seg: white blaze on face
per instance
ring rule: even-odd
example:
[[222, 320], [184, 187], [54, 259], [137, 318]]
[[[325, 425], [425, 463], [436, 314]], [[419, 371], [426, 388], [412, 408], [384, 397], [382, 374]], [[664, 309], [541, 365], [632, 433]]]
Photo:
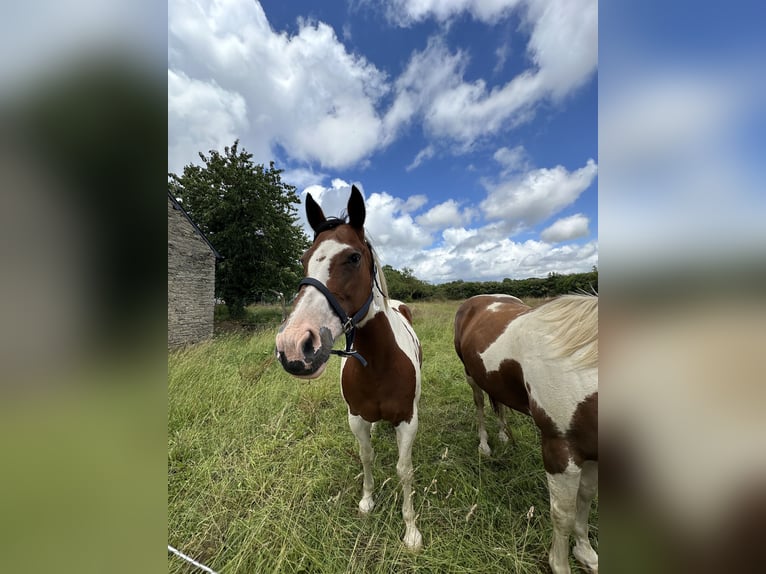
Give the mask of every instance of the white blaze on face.
[[[302, 286], [304, 293], [295, 309], [291, 315], [286, 328], [290, 328], [293, 324], [304, 324], [309, 322], [315, 325], [317, 329], [324, 326], [329, 328], [334, 340], [341, 334], [341, 327], [340, 320], [335, 313], [324, 295], [317, 289], [310, 286]], [[314, 252], [308, 262], [306, 277], [311, 277], [326, 285], [330, 277], [330, 266], [332, 259], [349, 246], [331, 239], [321, 243]]]

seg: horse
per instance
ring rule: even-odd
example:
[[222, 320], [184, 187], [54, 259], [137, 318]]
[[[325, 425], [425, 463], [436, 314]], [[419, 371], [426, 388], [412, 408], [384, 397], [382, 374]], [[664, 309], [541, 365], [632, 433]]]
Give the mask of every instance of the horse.
[[[385, 419], [395, 427], [398, 449], [397, 473], [401, 482], [403, 494], [402, 513], [405, 525], [404, 545], [415, 552], [423, 547], [422, 536], [417, 527], [413, 501], [414, 476], [411, 453], [418, 426], [418, 405], [421, 389], [422, 348], [412, 325], [412, 312], [403, 303], [389, 298], [385, 278], [376, 253], [365, 235], [364, 224], [366, 213], [363, 196], [356, 186], [352, 186], [345, 218], [326, 217], [309, 192], [306, 199], [306, 216], [314, 234], [313, 243], [301, 258], [305, 277], [300, 283], [292, 312], [280, 328], [276, 338], [276, 354], [284, 370], [298, 378], [312, 379], [324, 373], [330, 354], [341, 355], [341, 393], [347, 405], [349, 425], [359, 444], [359, 453], [363, 468], [363, 492], [358, 507], [363, 516], [369, 514], [374, 507], [373, 492], [371, 428], [374, 423]], [[333, 349], [334, 344], [345, 333], [346, 350]]]
[[[578, 561], [593, 572], [598, 572], [598, 557], [588, 539], [588, 518], [591, 505], [598, 488], [598, 295], [571, 294], [561, 296], [533, 310], [515, 297], [504, 295], [480, 295], [466, 300], [458, 309], [455, 320], [455, 349], [464, 366], [467, 380], [473, 391], [479, 423], [480, 451], [490, 454], [483, 419], [483, 391], [487, 392], [493, 404], [501, 409], [503, 404], [531, 417], [540, 431], [543, 463], [548, 483], [553, 532], [549, 563], [554, 574], [569, 574], [569, 536], [573, 531], [575, 540], [573, 554]], [[501, 421], [501, 437], [506, 433]]]
[[[518, 365], [513, 361], [505, 361], [503, 356], [491, 357], [480, 355], [506, 326], [519, 315], [532, 309], [517, 298], [509, 295], [478, 295], [469, 299], [460, 306], [456, 314], [454, 343], [457, 355], [464, 364], [467, 381], [472, 390], [477, 415], [480, 453], [488, 456], [491, 454], [484, 422], [484, 391], [488, 394], [491, 404], [499, 419], [500, 425], [498, 436], [502, 443], [508, 442], [508, 432], [504, 404], [524, 414], [530, 414], [527, 394]], [[497, 365], [496, 369], [486, 370], [485, 359], [491, 366]]]

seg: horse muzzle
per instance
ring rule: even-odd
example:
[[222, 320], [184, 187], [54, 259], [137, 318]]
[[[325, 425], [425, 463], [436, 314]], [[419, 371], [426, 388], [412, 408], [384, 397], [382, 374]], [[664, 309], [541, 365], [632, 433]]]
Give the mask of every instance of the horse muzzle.
[[322, 327], [317, 331], [311, 328], [302, 330], [292, 329], [281, 331], [278, 335], [276, 341], [276, 353], [284, 369], [293, 376], [310, 379], [319, 377], [323, 372], [329, 358], [333, 345], [333, 337], [328, 327]]

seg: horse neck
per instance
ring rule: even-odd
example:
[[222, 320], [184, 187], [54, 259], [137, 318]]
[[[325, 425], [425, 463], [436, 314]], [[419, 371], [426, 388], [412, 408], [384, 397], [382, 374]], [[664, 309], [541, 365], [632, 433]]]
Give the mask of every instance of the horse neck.
[[380, 279], [381, 270], [377, 265], [376, 267], [376, 275], [372, 279], [372, 302], [366, 315], [359, 324], [359, 330], [363, 330], [364, 325], [378, 313], [380, 312], [389, 313], [390, 309], [388, 303], [388, 299], [383, 293], [383, 288]]

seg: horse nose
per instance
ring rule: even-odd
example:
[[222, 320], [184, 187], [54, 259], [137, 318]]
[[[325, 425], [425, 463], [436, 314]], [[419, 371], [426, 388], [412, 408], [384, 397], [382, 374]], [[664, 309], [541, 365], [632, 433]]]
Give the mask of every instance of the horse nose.
[[298, 376], [306, 376], [316, 371], [321, 364], [326, 360], [325, 353], [321, 352], [322, 348], [322, 340], [318, 331], [311, 328], [291, 340], [278, 340], [277, 349], [277, 354], [281, 364], [288, 373]]

